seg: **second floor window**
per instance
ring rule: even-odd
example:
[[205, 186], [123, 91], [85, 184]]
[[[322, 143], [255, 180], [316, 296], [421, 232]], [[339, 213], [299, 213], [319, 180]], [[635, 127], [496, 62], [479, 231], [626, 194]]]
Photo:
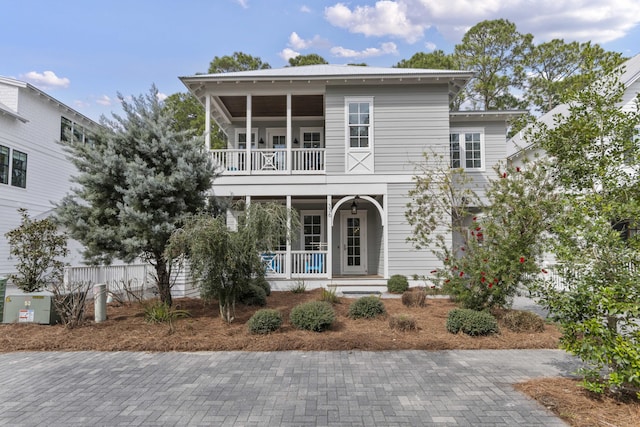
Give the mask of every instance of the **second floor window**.
[[10, 184], [15, 187], [26, 188], [27, 160], [27, 154], [17, 150], [12, 150], [8, 147], [4, 146], [0, 146], [0, 184]]
[[452, 131], [450, 134], [450, 166], [453, 168], [478, 169], [482, 169], [484, 154], [482, 133], [474, 131]]
[[353, 100], [347, 102], [348, 114], [348, 130], [349, 146], [352, 148], [369, 148], [371, 145], [371, 131], [372, 101], [360, 101]]

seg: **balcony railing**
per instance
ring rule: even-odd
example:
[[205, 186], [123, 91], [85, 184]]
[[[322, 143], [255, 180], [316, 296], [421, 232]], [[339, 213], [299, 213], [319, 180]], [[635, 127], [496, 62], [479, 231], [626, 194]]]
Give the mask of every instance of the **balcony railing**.
[[[273, 174], [288, 174], [288, 152], [286, 148], [271, 148], [267, 149], [251, 149], [250, 154], [250, 162], [247, 162], [247, 149], [232, 149], [210, 150], [212, 160], [218, 172], [224, 175]], [[325, 148], [297, 148], [291, 150], [291, 173], [298, 174], [325, 174]]]

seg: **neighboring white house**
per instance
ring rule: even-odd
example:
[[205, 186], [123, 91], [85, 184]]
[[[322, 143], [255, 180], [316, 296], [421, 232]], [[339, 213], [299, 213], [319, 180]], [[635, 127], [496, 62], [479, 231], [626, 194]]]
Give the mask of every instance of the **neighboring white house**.
[[425, 275], [441, 265], [430, 249], [416, 250], [406, 239], [413, 233], [405, 218], [408, 193], [414, 186], [413, 178], [416, 165], [423, 160], [423, 152], [432, 151], [451, 159], [455, 166], [465, 167], [478, 184], [484, 183], [497, 162], [506, 158], [506, 121], [521, 112], [487, 111], [450, 112], [450, 101], [471, 78], [473, 73], [465, 71], [388, 68], [328, 65], [307, 66], [182, 77], [182, 81], [206, 108], [206, 136], [210, 131], [212, 118], [229, 138], [226, 149], [208, 151], [222, 174], [214, 182], [215, 195], [229, 197], [249, 203], [269, 200], [278, 201], [298, 211], [302, 224], [292, 241], [283, 242], [272, 254], [263, 254], [272, 286], [281, 289], [303, 279], [306, 286], [384, 285], [391, 275]]
[[[67, 134], [66, 129], [70, 129], [75, 138], [86, 140], [90, 134], [89, 130], [97, 128], [98, 124], [28, 83], [9, 78], [0, 77], [0, 277], [15, 272], [15, 260], [9, 258], [9, 246], [4, 234], [20, 225], [19, 208], [26, 208], [31, 217], [39, 218], [46, 217], [53, 208], [52, 202], [58, 202], [71, 189], [70, 177], [76, 170], [65, 156], [63, 149], [57, 142]], [[79, 252], [79, 247], [76, 243], [70, 247], [72, 253], [67, 261], [78, 265], [82, 258]]]

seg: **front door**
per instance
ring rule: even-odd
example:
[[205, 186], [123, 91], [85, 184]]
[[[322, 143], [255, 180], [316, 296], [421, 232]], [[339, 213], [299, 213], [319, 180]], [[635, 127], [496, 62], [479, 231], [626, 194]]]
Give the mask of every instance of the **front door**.
[[357, 214], [353, 215], [350, 211], [341, 211], [341, 236], [342, 240], [341, 244], [342, 260], [341, 264], [343, 274], [367, 274], [367, 268], [366, 211], [360, 210]]

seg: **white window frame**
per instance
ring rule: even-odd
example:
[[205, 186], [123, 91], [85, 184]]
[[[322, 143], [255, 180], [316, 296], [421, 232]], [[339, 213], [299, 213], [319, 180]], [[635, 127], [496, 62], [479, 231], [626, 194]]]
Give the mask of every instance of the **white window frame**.
[[[0, 185], [6, 185], [12, 188], [27, 189], [27, 177], [29, 166], [29, 153], [23, 149], [18, 150], [9, 146], [5, 145], [0, 145], [4, 148], [8, 150], [7, 153], [8, 164], [6, 169], [7, 173], [7, 183], [2, 182]], [[17, 153], [23, 154], [25, 156], [24, 163], [25, 161], [24, 178], [24, 186], [20, 185], [16, 185], [14, 174], [14, 162], [16, 154]]]
[[305, 141], [304, 140], [304, 133], [319, 133], [320, 137], [320, 143], [319, 147], [305, 147], [308, 148], [325, 148], [324, 132], [322, 127], [301, 127], [299, 137], [299, 147], [304, 148]]
[[316, 250], [326, 250], [326, 245], [325, 212], [321, 210], [301, 210], [300, 213], [301, 224], [300, 235], [300, 243], [301, 249], [306, 251], [305, 247], [304, 216], [320, 216], [320, 239], [319, 246]]
[[[240, 143], [239, 138], [240, 134], [246, 134], [246, 128], [236, 128], [235, 131], [235, 138], [234, 140], [236, 149], [240, 149], [239, 145]], [[257, 147], [258, 135], [258, 128], [252, 128], [251, 135], [251, 140], [252, 138], [251, 144], [252, 144], [251, 148], [255, 148]]]
[[[374, 97], [345, 97], [345, 142], [347, 150], [354, 151], [369, 151], [373, 152], [374, 144]], [[369, 103], [369, 122], [366, 126], [368, 127], [368, 146], [364, 147], [360, 146], [352, 147], [350, 143], [350, 129], [351, 127], [349, 121], [349, 105], [353, 103]], [[362, 124], [358, 124], [357, 126], [362, 126]]]
[[[460, 168], [471, 171], [485, 171], [486, 164], [485, 153], [485, 139], [484, 128], [451, 128], [449, 134], [449, 141], [451, 141], [451, 135], [455, 134], [459, 135], [458, 141], [460, 153]], [[479, 134], [480, 140], [480, 167], [466, 167], [467, 155], [465, 136], [468, 134]], [[451, 155], [451, 142], [449, 142], [450, 164], [453, 169], [453, 166]]]

